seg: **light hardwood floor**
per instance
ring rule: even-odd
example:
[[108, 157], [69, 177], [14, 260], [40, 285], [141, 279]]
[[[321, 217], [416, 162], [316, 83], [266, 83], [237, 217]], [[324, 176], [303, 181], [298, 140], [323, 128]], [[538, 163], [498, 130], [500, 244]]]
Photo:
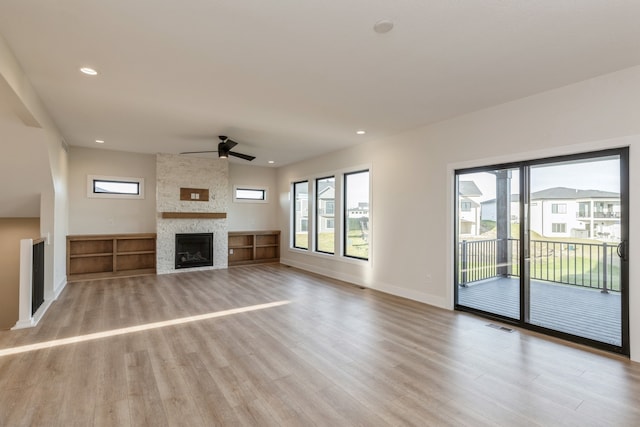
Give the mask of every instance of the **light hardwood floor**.
[[0, 332], [0, 426], [201, 426], [222, 425], [365, 426], [410, 425], [425, 426], [544, 425], [607, 426], [640, 425], [640, 365], [618, 356], [593, 351], [519, 330], [509, 333], [486, 326], [488, 321], [463, 313], [446, 311], [274, 264], [170, 275], [70, 283], [36, 329]]

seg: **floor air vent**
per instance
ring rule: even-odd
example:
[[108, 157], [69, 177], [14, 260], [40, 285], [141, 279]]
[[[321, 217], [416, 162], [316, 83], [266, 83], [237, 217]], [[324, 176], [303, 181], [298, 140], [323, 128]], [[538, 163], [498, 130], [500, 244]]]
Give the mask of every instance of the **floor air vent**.
[[502, 326], [495, 324], [490, 323], [490, 324], [485, 325], [487, 326], [496, 329], [506, 332], [511, 333], [514, 331], [513, 329]]

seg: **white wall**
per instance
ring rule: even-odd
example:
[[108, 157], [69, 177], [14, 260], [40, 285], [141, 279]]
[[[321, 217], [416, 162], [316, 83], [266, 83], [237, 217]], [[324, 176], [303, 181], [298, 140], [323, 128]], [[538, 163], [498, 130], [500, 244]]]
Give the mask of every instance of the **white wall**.
[[[103, 234], [126, 233], [156, 233], [156, 156], [152, 154], [143, 154], [72, 146], [69, 151], [69, 234]], [[108, 199], [87, 197], [87, 175], [95, 175], [144, 178], [145, 190], [145, 199]]]
[[[442, 307], [451, 308], [453, 303], [453, 176], [456, 168], [530, 159], [621, 146], [630, 146], [631, 219], [640, 209], [640, 197], [634, 196], [634, 189], [640, 188], [640, 128], [640, 66], [628, 69], [445, 121], [373, 143], [369, 143], [282, 168], [278, 171], [278, 187], [280, 202], [280, 227], [283, 231], [282, 242], [289, 242], [289, 191], [292, 180], [340, 168], [365, 163], [372, 164], [371, 263], [353, 263], [285, 248], [281, 252], [281, 262]], [[630, 286], [631, 355], [633, 360], [640, 360], [640, 291]], [[631, 285], [640, 279], [640, 252], [636, 255], [631, 251]], [[631, 246], [640, 241], [640, 227], [632, 219], [630, 233]]]
[[[68, 212], [67, 177], [67, 155], [62, 143], [62, 136], [38, 97], [15, 57], [6, 44], [0, 36], [0, 78], [4, 80], [15, 96], [13, 102], [13, 110], [25, 125], [24, 136], [41, 142], [37, 150], [46, 150], [49, 176], [46, 185], [41, 186], [40, 197], [40, 231], [42, 236], [48, 236], [49, 243], [45, 249], [45, 301], [54, 299], [62, 290], [66, 284], [66, 241]], [[11, 140], [10, 150], [21, 150], [20, 140]], [[25, 170], [40, 166], [30, 163], [23, 164]], [[15, 185], [19, 187], [21, 177], [17, 176]], [[39, 158], [41, 153], [34, 153], [34, 159]], [[25, 184], [25, 191], [29, 190]], [[6, 159], [12, 159], [10, 155]]]
[[[229, 196], [228, 221], [229, 231], [279, 230], [278, 211], [279, 201], [277, 195], [277, 169], [273, 168], [244, 165], [229, 162]], [[233, 189], [236, 185], [250, 188], [254, 186], [267, 188], [267, 203], [233, 202]]]

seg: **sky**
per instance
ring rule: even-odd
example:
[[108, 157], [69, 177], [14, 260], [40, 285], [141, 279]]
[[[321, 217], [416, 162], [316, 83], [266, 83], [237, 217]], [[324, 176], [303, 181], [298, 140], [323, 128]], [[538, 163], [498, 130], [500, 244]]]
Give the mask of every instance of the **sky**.
[[[565, 187], [586, 190], [597, 190], [615, 192], [620, 193], [620, 179], [619, 158], [588, 161], [582, 160], [578, 162], [564, 163], [556, 163], [546, 166], [531, 166], [531, 191], [534, 192], [553, 187]], [[487, 172], [480, 173], [466, 174], [460, 176], [461, 180], [470, 180], [475, 182], [484, 195], [477, 199], [481, 201], [495, 199], [495, 176]], [[519, 172], [516, 168], [512, 173], [512, 180], [511, 184], [512, 194], [519, 194]]]

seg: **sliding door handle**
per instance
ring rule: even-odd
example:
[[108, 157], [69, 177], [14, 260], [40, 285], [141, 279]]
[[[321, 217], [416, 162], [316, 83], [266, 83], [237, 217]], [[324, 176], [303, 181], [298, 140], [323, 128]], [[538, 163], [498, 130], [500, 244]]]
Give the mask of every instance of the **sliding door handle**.
[[628, 261], [628, 257], [627, 242], [625, 239], [624, 241], [620, 242], [617, 247], [617, 253], [619, 257], [625, 261]]

